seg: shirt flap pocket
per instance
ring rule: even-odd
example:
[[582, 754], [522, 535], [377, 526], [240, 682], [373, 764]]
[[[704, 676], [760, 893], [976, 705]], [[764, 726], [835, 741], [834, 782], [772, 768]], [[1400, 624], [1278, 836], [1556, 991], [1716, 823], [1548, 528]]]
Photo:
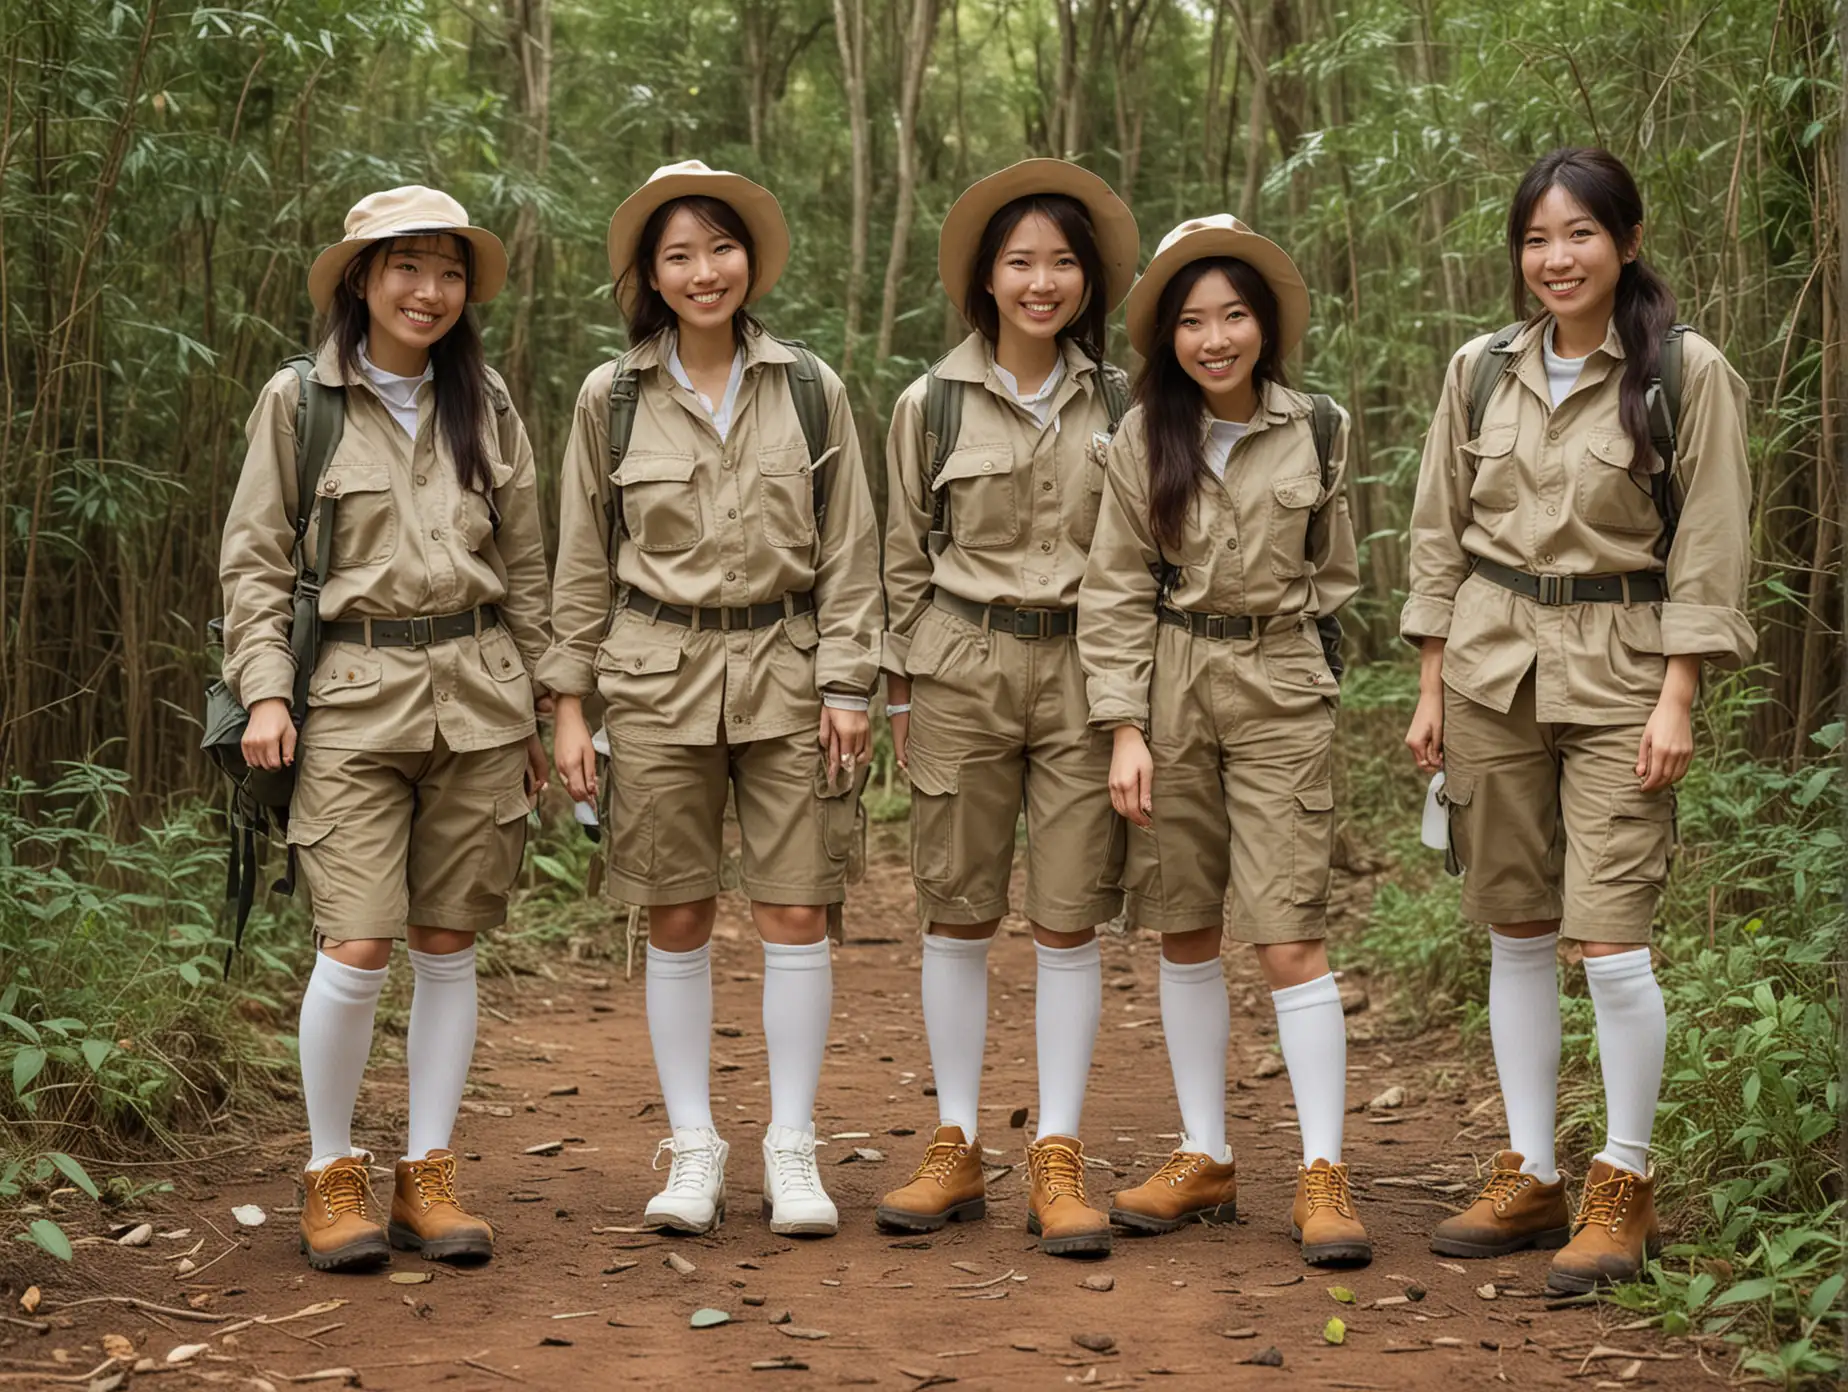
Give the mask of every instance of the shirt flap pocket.
[[1315, 786], [1296, 790], [1295, 797], [1297, 804], [1304, 812], [1331, 812], [1334, 806], [1332, 788], [1329, 783]]
[[1517, 426], [1511, 423], [1486, 428], [1473, 440], [1463, 442], [1460, 448], [1467, 454], [1480, 458], [1496, 458], [1508, 455], [1513, 449], [1518, 432]]
[[1475, 778], [1473, 774], [1446, 768], [1443, 783], [1437, 794], [1438, 800], [1448, 807], [1466, 807], [1471, 803]]
[[955, 795], [959, 790], [958, 767], [952, 763], [939, 763], [935, 758], [912, 746], [908, 751], [906, 772], [914, 791], [930, 796]]
[[1273, 493], [1280, 506], [1291, 509], [1307, 508], [1314, 505], [1321, 492], [1319, 475], [1310, 474], [1277, 480], [1273, 486]]
[[810, 466], [808, 451], [804, 443], [760, 448], [758, 452], [758, 470], [763, 476], [774, 477], [798, 475], [807, 472]]
[[817, 620], [812, 611], [791, 616], [784, 621], [784, 634], [797, 649], [810, 652], [818, 647], [820, 639]]
[[328, 467], [318, 490], [322, 495], [337, 498], [343, 495], [389, 491], [391, 485], [390, 466], [385, 464], [353, 464]]
[[[675, 671], [680, 666], [682, 651], [679, 638], [675, 637], [670, 641], [637, 641], [639, 636], [632, 626], [621, 637], [621, 651], [613, 652], [607, 642], [597, 650], [596, 665], [597, 672], [639, 675], [663, 674]], [[685, 631], [675, 628], [670, 631], [676, 635]]]
[[672, 482], [683, 483], [691, 479], [697, 458], [691, 453], [656, 451], [642, 451], [627, 455], [611, 477], [619, 486], [649, 482]]
[[498, 826], [506, 825], [520, 821], [528, 815], [531, 809], [525, 792], [517, 790], [508, 790], [496, 795], [494, 810], [494, 823]]
[[371, 693], [376, 691], [382, 681], [382, 664], [377, 658], [358, 655], [369, 651], [359, 645], [333, 644], [324, 652], [311, 679], [310, 694], [316, 703], [338, 702], [348, 693]]
[[1634, 462], [1635, 454], [1633, 442], [1626, 432], [1620, 430], [1602, 429], [1591, 433], [1587, 442], [1587, 454], [1615, 467], [1628, 470]]
[[333, 818], [317, 819], [290, 817], [286, 835], [286, 844], [293, 846], [313, 846], [318, 844], [337, 828], [338, 820]]
[[950, 454], [937, 480], [940, 485], [963, 479], [975, 479], [1010, 474], [1014, 468], [1012, 447], [1004, 443], [963, 446]]

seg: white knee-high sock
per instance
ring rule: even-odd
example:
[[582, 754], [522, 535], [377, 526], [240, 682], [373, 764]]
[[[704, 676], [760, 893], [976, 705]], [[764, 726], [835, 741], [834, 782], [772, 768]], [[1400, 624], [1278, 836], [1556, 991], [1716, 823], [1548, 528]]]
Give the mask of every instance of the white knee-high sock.
[[307, 1168], [317, 1170], [333, 1160], [356, 1154], [351, 1145], [352, 1117], [370, 1049], [377, 1003], [389, 968], [370, 970], [354, 967], [319, 952], [302, 1003], [299, 1027], [299, 1046], [304, 1096], [311, 1131], [311, 1160]]
[[1036, 1032], [1039, 1102], [1037, 1140], [1050, 1135], [1078, 1136], [1084, 1099], [1101, 1012], [1101, 949], [1096, 939], [1080, 946], [1061, 950], [1036, 943]]
[[1648, 1153], [1664, 1064], [1666, 1033], [1665, 1004], [1653, 971], [1650, 950], [1644, 949], [1583, 959], [1594, 1008], [1607, 1107], [1607, 1140], [1597, 1159], [1641, 1175], [1648, 1174]]
[[811, 1126], [831, 1015], [832, 983], [830, 943], [826, 941], [804, 945], [764, 944], [763, 1016], [770, 1078], [771, 1124], [800, 1131]]
[[928, 934], [923, 941], [921, 1000], [939, 1106], [939, 1125], [960, 1126], [968, 1140], [976, 1138], [979, 1121], [979, 1095], [987, 1025], [987, 961], [992, 938], [964, 939]]
[[1345, 1024], [1335, 977], [1330, 973], [1305, 983], [1271, 993], [1277, 1016], [1280, 1047], [1289, 1074], [1302, 1135], [1305, 1167], [1319, 1158], [1334, 1164], [1340, 1162], [1346, 1097], [1346, 1047]]
[[1205, 962], [1186, 964], [1161, 959], [1159, 985], [1161, 1018], [1184, 1133], [1178, 1150], [1202, 1153], [1223, 1164], [1231, 1158], [1225, 1135], [1226, 1079], [1229, 1036], [1229, 1007], [1222, 960], [1217, 957]]
[[1489, 1021], [1494, 1056], [1508, 1124], [1509, 1148], [1523, 1155], [1522, 1170], [1548, 1185], [1557, 1179], [1555, 1146], [1557, 1081], [1561, 1054], [1561, 1024], [1557, 962], [1557, 932], [1538, 937], [1514, 937], [1491, 931], [1492, 964], [1489, 991]]
[[477, 1017], [476, 951], [473, 945], [450, 955], [408, 951], [415, 979], [406, 1050], [409, 1075], [409, 1123], [405, 1159], [424, 1159], [431, 1150], [448, 1148], [476, 1041]]
[[712, 1128], [710, 1103], [710, 1043], [712, 1023], [710, 944], [679, 954], [651, 945], [647, 946], [645, 1000], [651, 1045], [669, 1124], [673, 1130]]

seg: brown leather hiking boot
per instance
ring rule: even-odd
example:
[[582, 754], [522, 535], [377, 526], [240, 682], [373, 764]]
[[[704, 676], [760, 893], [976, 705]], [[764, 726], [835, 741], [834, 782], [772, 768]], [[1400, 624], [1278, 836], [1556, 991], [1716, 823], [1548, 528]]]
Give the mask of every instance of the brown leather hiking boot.
[[1371, 1243], [1355, 1212], [1349, 1185], [1349, 1166], [1319, 1158], [1306, 1169], [1299, 1166], [1298, 1184], [1292, 1211], [1292, 1237], [1300, 1241], [1304, 1262], [1313, 1265], [1360, 1265], [1371, 1261]]
[[1053, 1255], [1102, 1255], [1111, 1251], [1112, 1235], [1108, 1216], [1089, 1205], [1085, 1196], [1082, 1144], [1076, 1138], [1050, 1135], [1026, 1147], [1030, 1184], [1028, 1231], [1039, 1237], [1041, 1251]]
[[1497, 1257], [1528, 1248], [1553, 1249], [1564, 1246], [1570, 1236], [1570, 1218], [1563, 1176], [1546, 1185], [1520, 1170], [1525, 1158], [1518, 1152], [1502, 1151], [1494, 1157], [1489, 1177], [1477, 1198], [1467, 1209], [1440, 1222], [1433, 1232], [1429, 1247], [1437, 1254], [1469, 1258]]
[[487, 1259], [492, 1255], [493, 1231], [489, 1223], [462, 1210], [455, 1195], [456, 1157], [451, 1150], [433, 1150], [422, 1160], [400, 1160], [395, 1167], [395, 1185], [390, 1217], [389, 1235], [392, 1247], [419, 1252], [428, 1260]]
[[1134, 1233], [1167, 1233], [1192, 1222], [1228, 1223], [1236, 1219], [1236, 1161], [1216, 1162], [1203, 1153], [1176, 1150], [1164, 1165], [1141, 1184], [1114, 1196], [1109, 1216], [1112, 1223]]
[[1653, 1197], [1654, 1175], [1647, 1177], [1595, 1160], [1587, 1176], [1571, 1242], [1554, 1256], [1547, 1282], [1549, 1290], [1575, 1294], [1638, 1278], [1646, 1258], [1659, 1250], [1659, 1231]]
[[336, 1159], [320, 1170], [305, 1170], [302, 1177], [303, 1197], [300, 1218], [300, 1249], [314, 1269], [326, 1271], [370, 1267], [389, 1261], [390, 1249], [384, 1229], [372, 1215], [377, 1202], [371, 1192], [367, 1162], [370, 1157], [356, 1156]]
[[934, 1232], [953, 1222], [978, 1220], [985, 1215], [985, 1184], [980, 1147], [966, 1138], [962, 1129], [956, 1126], [938, 1126], [921, 1163], [907, 1184], [887, 1194], [876, 1210], [876, 1224], [883, 1229], [914, 1232]]

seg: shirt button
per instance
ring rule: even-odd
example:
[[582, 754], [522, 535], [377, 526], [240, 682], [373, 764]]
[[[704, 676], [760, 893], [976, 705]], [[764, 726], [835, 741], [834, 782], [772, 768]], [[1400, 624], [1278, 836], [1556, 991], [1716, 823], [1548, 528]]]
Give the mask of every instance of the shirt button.
[[356, 679], [356, 673], [352, 670], [348, 670], [345, 675], [345, 680], [352, 681]]
[[433, 528], [431, 533], [432, 539], [441, 539], [442, 531], [440, 527], [438, 528]]
[[1050, 541], [1043, 541], [1040, 545], [1041, 552], [1050, 552], [1053, 548], [1053, 543]]
[[1236, 551], [1237, 547], [1237, 542], [1236, 538], [1229, 538], [1226, 544], [1228, 551]]
[[743, 723], [744, 717], [741, 715], [734, 715], [731, 721], [735, 724], [739, 724]]
[[501, 662], [501, 666], [502, 670], [509, 670], [511, 666], [510, 660], [503, 658]]
[[733, 459], [729, 456], [722, 456], [722, 468], [729, 471], [733, 466]]
[[736, 576], [735, 571], [727, 571], [725, 577], [728, 581], [735, 580]]
[[1554, 554], [1548, 553], [1541, 557], [1543, 564], [1550, 565], [1554, 563]]
[[1548, 430], [1548, 440], [1558, 441], [1561, 432], [1556, 428]]
[[984, 460], [981, 467], [983, 472], [992, 472], [994, 467], [993, 462]]
[[1042, 482], [1041, 487], [1042, 491], [1052, 491], [1054, 485], [1050, 480]]
[[1555, 505], [1548, 505], [1545, 511], [1548, 516], [1556, 516], [1558, 512], [1558, 507]]
[[449, 693], [445, 692], [438, 692], [438, 701], [446, 703], [449, 699]]
[[643, 665], [643, 658], [639, 656], [633, 659], [633, 665], [635, 669], [639, 671]]
[[1038, 578], [1038, 583], [1042, 585], [1050, 584], [1049, 577], [1041, 574]]
[[728, 519], [735, 519], [738, 515], [737, 510], [733, 507], [732, 509], [728, 509], [727, 514]]
[[427, 482], [427, 477], [422, 474], [415, 475], [415, 481], [418, 486], [424, 486]]

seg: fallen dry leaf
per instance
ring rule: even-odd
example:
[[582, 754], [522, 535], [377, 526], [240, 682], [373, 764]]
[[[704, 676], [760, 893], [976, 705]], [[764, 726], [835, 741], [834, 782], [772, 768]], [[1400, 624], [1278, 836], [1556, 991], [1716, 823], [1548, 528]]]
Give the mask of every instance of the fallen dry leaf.
[[266, 1212], [258, 1205], [253, 1204], [237, 1205], [231, 1211], [234, 1218], [241, 1226], [252, 1227], [263, 1225], [267, 1218]]
[[127, 1337], [114, 1333], [107, 1333], [102, 1336], [101, 1343], [103, 1350], [109, 1357], [125, 1361], [133, 1359], [135, 1355], [134, 1346]]
[[28, 1315], [35, 1313], [38, 1308], [42, 1298], [40, 1288], [36, 1286], [29, 1286], [20, 1298], [19, 1303], [23, 1312]]
[[178, 1345], [167, 1354], [165, 1361], [168, 1365], [175, 1365], [189, 1360], [195, 1357], [206, 1349], [209, 1345], [202, 1343]]
[[134, 1227], [117, 1239], [117, 1245], [127, 1247], [139, 1247], [148, 1245], [153, 1235], [152, 1224], [143, 1223]]
[[433, 1273], [429, 1271], [399, 1271], [388, 1274], [387, 1279], [390, 1283], [402, 1285], [422, 1284], [433, 1280]]

